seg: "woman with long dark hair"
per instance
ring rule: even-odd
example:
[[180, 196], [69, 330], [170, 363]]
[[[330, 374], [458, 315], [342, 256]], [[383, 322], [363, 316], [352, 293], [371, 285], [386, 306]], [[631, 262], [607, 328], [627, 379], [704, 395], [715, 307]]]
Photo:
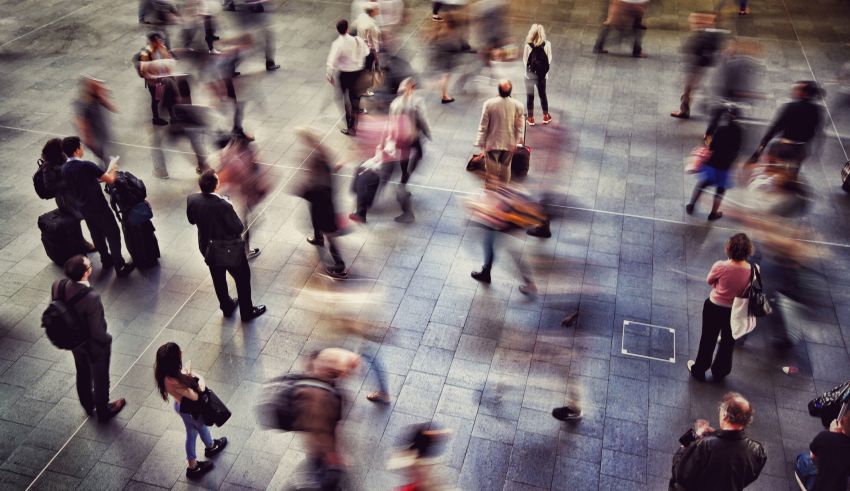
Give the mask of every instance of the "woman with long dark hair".
[[182, 353], [177, 343], [169, 342], [158, 347], [154, 369], [154, 375], [158, 390], [163, 400], [168, 401], [169, 394], [174, 400], [174, 408], [183, 420], [186, 430], [186, 451], [188, 464], [186, 472], [186, 477], [191, 479], [198, 478], [213, 468], [213, 463], [209, 461], [198, 461], [196, 455], [196, 440], [199, 435], [205, 445], [205, 457], [211, 457], [222, 451], [228, 443], [225, 437], [213, 440], [209, 428], [199, 416], [190, 414], [181, 410], [184, 400], [197, 401], [200, 393], [204, 391], [204, 383], [202, 379], [191, 372], [190, 364], [184, 369], [182, 362]]

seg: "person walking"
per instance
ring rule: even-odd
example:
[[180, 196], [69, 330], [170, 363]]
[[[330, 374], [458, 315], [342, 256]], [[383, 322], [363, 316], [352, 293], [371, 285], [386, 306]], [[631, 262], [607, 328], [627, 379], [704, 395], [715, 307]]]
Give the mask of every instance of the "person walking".
[[754, 482], [758, 477], [766, 464], [767, 456], [762, 444], [748, 437], [745, 429], [752, 423], [754, 411], [751, 404], [740, 394], [728, 391], [721, 400], [719, 411], [719, 431], [711, 428], [708, 421], [701, 419], [697, 421], [691, 435], [691, 441], [681, 447], [673, 456], [672, 477], [669, 484], [669, 490], [706, 491], [740, 491]]
[[369, 53], [369, 47], [363, 40], [356, 36], [351, 36], [348, 32], [349, 22], [345, 19], [338, 21], [336, 28], [339, 35], [332, 44], [327, 59], [327, 81], [332, 85], [338, 85], [342, 99], [346, 120], [346, 128], [341, 130], [342, 133], [351, 136], [356, 136], [357, 115], [359, 111], [361, 94], [358, 88], [358, 82], [363, 74], [366, 58]]
[[145, 80], [145, 85], [149, 92], [151, 100], [152, 124], [158, 126], [164, 126], [169, 122], [160, 117], [159, 110], [159, 106], [161, 102], [166, 96], [166, 91], [170, 88], [161, 77], [162, 73], [171, 71], [165, 66], [153, 66], [149, 63], [164, 60], [172, 60], [173, 57], [169, 49], [164, 45], [162, 33], [152, 32], [147, 35], [148, 43], [137, 55], [139, 63], [138, 72]]
[[121, 247], [121, 233], [114, 215], [105, 198], [100, 183], [113, 184], [117, 171], [117, 157], [113, 157], [105, 173], [96, 163], [82, 159], [84, 152], [80, 138], [73, 136], [62, 139], [63, 153], [68, 156], [68, 160], [62, 167], [62, 175], [74, 204], [74, 208], [79, 211], [86, 223], [95, 246], [100, 255], [103, 269], [114, 267], [118, 277], [124, 277], [130, 274], [134, 268], [134, 264], [125, 262]]
[[552, 60], [552, 52], [551, 43], [547, 40], [544, 27], [539, 24], [533, 24], [528, 32], [523, 53], [523, 62], [526, 67], [525, 86], [527, 97], [527, 121], [529, 126], [534, 126], [536, 123], [533, 116], [534, 108], [534, 88], [537, 88], [543, 113], [543, 124], [550, 124], [552, 119], [548, 111], [548, 101], [546, 89], [546, 83]]
[[[210, 169], [202, 173], [199, 179], [199, 185], [201, 192], [190, 195], [187, 199], [187, 217], [190, 224], [197, 225], [199, 249], [206, 259], [210, 254], [210, 249], [225, 241], [236, 241], [240, 239], [245, 228], [230, 202], [218, 194], [219, 180], [214, 170]], [[254, 305], [251, 296], [250, 268], [243, 244], [239, 257], [235, 261], [235, 265], [208, 264], [216, 295], [225, 318], [232, 316], [238, 305], [242, 321], [247, 322], [266, 313], [267, 309], [265, 305]], [[225, 273], [229, 273], [235, 282], [238, 298], [230, 298]]]
[[83, 255], [76, 255], [67, 260], [63, 269], [67, 279], [57, 280], [51, 285], [51, 298], [62, 300], [88, 335], [88, 339], [80, 346], [72, 350], [76, 371], [76, 383], [78, 398], [87, 415], [91, 417], [96, 415], [99, 422], [105, 423], [122, 411], [126, 404], [126, 400], [122, 398], [109, 402], [110, 379], [109, 372], [112, 338], [108, 331], [101, 296], [91, 288], [89, 281], [92, 271], [91, 261]]
[[742, 131], [740, 126], [737, 122], [737, 109], [733, 106], [727, 106], [725, 114], [725, 123], [715, 128], [713, 134], [705, 136], [710, 155], [700, 170], [700, 178], [693, 190], [691, 199], [686, 206], [686, 211], [689, 215], [693, 213], [695, 205], [702, 192], [709, 186], [715, 186], [716, 190], [711, 211], [708, 216], [708, 220], [715, 220], [720, 218], [724, 215], [719, 209], [729, 182], [730, 170], [738, 156], [742, 142]]
[[612, 27], [620, 31], [631, 29], [633, 36], [633, 45], [632, 56], [638, 58], [642, 58], [646, 57], [642, 50], [642, 40], [643, 32], [646, 28], [643, 23], [643, 18], [646, 12], [648, 6], [649, 0], [611, 0], [607, 17], [599, 33], [592, 52], [599, 54], [604, 54], [609, 52], [603, 47]]
[[693, 92], [698, 86], [708, 68], [714, 64], [716, 54], [720, 50], [723, 39], [721, 31], [715, 28], [717, 14], [710, 12], [694, 12], [689, 15], [689, 24], [693, 33], [686, 42], [682, 50], [686, 57], [686, 70], [684, 91], [680, 99], [680, 110], [672, 113], [672, 117], [686, 119], [690, 118], [691, 97]]
[[221, 452], [229, 443], [225, 436], [214, 440], [211, 435], [209, 426], [205, 424], [201, 417], [190, 414], [188, 408], [189, 404], [183, 405], [184, 401], [198, 401], [205, 388], [204, 379], [191, 371], [191, 362], [184, 368], [182, 360], [182, 351], [176, 343], [169, 342], [160, 346], [157, 351], [154, 368], [154, 377], [159, 394], [163, 401], [168, 402], [170, 396], [173, 400], [173, 407], [183, 421], [186, 432], [186, 438], [185, 447], [187, 459], [186, 477], [190, 479], [196, 479], [213, 469], [214, 465], [212, 461], [198, 461], [196, 451], [196, 444], [199, 435], [205, 446], [204, 455], [209, 458]]
[[[242, 203], [243, 213], [243, 222], [248, 222], [253, 210], [269, 192], [269, 183], [257, 160], [257, 152], [251, 140], [242, 134], [233, 134], [230, 140], [220, 154], [220, 160], [221, 164], [217, 173], [222, 184], [225, 189], [232, 189]], [[247, 258], [252, 259], [258, 256], [261, 252], [259, 248], [250, 248], [249, 231], [244, 234]]]
[[[695, 379], [705, 382], [705, 371], [711, 368], [714, 381], [720, 381], [731, 372], [733, 352], [735, 340], [732, 336], [731, 325], [732, 304], [735, 297], [740, 297], [749, 286], [752, 267], [747, 259], [753, 254], [753, 244], [745, 233], [737, 233], [726, 242], [725, 249], [728, 260], [714, 262], [706, 281], [712, 288], [709, 298], [704, 301], [702, 317], [702, 329], [697, 358], [687, 362], [688, 370]], [[716, 356], [712, 359], [719, 334], [720, 338]]]
[[475, 145], [481, 148], [485, 155], [485, 167], [487, 178], [495, 178], [505, 183], [510, 180], [510, 169], [513, 153], [518, 144], [522, 144], [524, 139], [524, 109], [522, 104], [511, 97], [512, 83], [507, 80], [501, 80], [498, 87], [499, 96], [491, 98], [484, 102], [483, 108]]
[[81, 82], [81, 96], [74, 104], [75, 114], [75, 125], [83, 143], [101, 162], [105, 166], [110, 155], [109, 146], [112, 140], [108, 111], [116, 114], [117, 110], [108, 97], [108, 90], [104, 81], [85, 76]]

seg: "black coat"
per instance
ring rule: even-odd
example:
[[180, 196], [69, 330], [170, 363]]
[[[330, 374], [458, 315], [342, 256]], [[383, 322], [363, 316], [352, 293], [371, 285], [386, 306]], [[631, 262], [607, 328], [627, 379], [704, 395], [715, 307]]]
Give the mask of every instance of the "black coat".
[[740, 491], [757, 479], [767, 460], [766, 454], [761, 444], [747, 437], [743, 431], [718, 430], [679, 450], [673, 458], [673, 476], [680, 489], [691, 491]]
[[201, 253], [205, 254], [210, 240], [226, 240], [239, 238], [245, 228], [230, 202], [214, 193], [198, 193], [188, 196], [187, 201], [187, 216], [189, 223], [198, 226], [198, 242]]
[[[111, 349], [112, 337], [107, 331], [107, 323], [105, 317], [104, 308], [99, 294], [91, 289], [87, 294], [74, 304], [72, 308], [76, 314], [79, 321], [84, 323], [88, 329], [89, 339], [77, 349], [86, 353], [92, 360], [99, 360], [109, 356]], [[65, 288], [65, 296], [64, 301], [68, 301], [83, 289], [84, 285], [75, 281], [68, 281]], [[51, 299], [57, 296], [60, 282], [65, 280], [57, 280], [51, 286]]]

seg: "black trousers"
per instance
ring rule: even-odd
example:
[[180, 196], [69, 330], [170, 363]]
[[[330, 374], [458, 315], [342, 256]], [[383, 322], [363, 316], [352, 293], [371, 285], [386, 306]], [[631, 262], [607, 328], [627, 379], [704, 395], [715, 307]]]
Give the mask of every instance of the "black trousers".
[[234, 280], [236, 287], [240, 313], [242, 317], [246, 317], [250, 315], [253, 309], [251, 294], [250, 268], [246, 257], [237, 267], [209, 266], [215, 292], [219, 301], [220, 309], [225, 312], [228, 312], [235, 307], [230, 296], [226, 279], [225, 273], [229, 273]]
[[104, 210], [101, 212], [89, 214], [84, 214], [84, 219], [91, 235], [92, 241], [101, 257], [101, 261], [107, 263], [111, 262], [114, 266], [119, 267], [125, 263], [122, 253], [121, 236], [117, 221], [115, 217], [110, 210]]
[[82, 406], [90, 415], [94, 410], [103, 418], [109, 413], [109, 390], [110, 382], [109, 375], [110, 349], [106, 349], [104, 354], [94, 357], [85, 348], [72, 351], [77, 372], [76, 385], [79, 399]]
[[[360, 106], [360, 101], [361, 95], [357, 87], [359, 81], [363, 73], [363, 69], [353, 72], [345, 72], [341, 71], [339, 74], [339, 85], [343, 100], [343, 104], [345, 112], [347, 128], [350, 130], [356, 130], [356, 122], [357, 116]], [[345, 98], [349, 99], [347, 104]]]
[[529, 72], [528, 76], [525, 80], [525, 85], [527, 96], [527, 109], [529, 117], [533, 117], [534, 97], [534, 88], [536, 85], [540, 99], [541, 107], [544, 114], [548, 114], [548, 99], [546, 91], [546, 76], [541, 77]]
[[[696, 374], [703, 374], [710, 367], [715, 380], [722, 379], [731, 372], [733, 351], [735, 341], [732, 336], [731, 325], [731, 308], [716, 305], [707, 298], [704, 304], [702, 316], [703, 320], [702, 331], [700, 339], [698, 354], [692, 369]], [[717, 345], [717, 354], [711, 359]], [[718, 333], [721, 341], [717, 344]]]

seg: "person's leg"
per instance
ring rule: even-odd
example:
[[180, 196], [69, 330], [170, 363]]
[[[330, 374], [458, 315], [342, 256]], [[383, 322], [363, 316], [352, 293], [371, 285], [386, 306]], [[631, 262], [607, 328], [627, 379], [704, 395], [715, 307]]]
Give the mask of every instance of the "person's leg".
[[540, 99], [541, 107], [544, 115], [548, 115], [548, 99], [546, 89], [546, 77], [544, 76], [542, 77], [537, 77], [536, 84], [538, 92]]
[[105, 234], [96, 218], [88, 216], [84, 218], [91, 237], [92, 241], [100, 256], [101, 261], [104, 267], [112, 267], [112, 259], [110, 255]]
[[187, 128], [184, 132], [189, 141], [197, 160], [197, 169], [199, 173], [201, 173], [208, 168], [205, 151], [203, 143], [203, 134], [200, 130], [192, 128]]
[[442, 6], [441, 2], [435, 1], [433, 2], [432, 11], [432, 15], [438, 15], [441, 7]]
[[533, 75], [529, 73], [525, 79], [526, 100], [526, 104], [527, 114], [528, 118], [533, 120], [534, 89], [535, 81], [532, 79]]
[[139, 23], [144, 23], [150, 0], [139, 0], [138, 9], [138, 19]]
[[690, 113], [690, 109], [692, 92], [694, 91], [699, 81], [701, 72], [701, 68], [694, 66], [689, 67], [689, 71], [686, 75], [685, 80], [685, 85], [683, 93], [680, 99], [680, 109], [677, 117], [688, 117]]
[[726, 189], [723, 187], [717, 187], [716, 193], [714, 197], [711, 211], [709, 216], [717, 216]]
[[716, 309], [720, 309], [708, 299], [704, 303], [702, 315], [702, 330], [700, 338], [698, 353], [692, 371], [697, 377], [704, 377], [704, 373], [710, 367], [717, 340], [717, 336], [721, 328]]
[[209, 266], [210, 273], [217, 298], [219, 302], [219, 307], [226, 315], [230, 314], [235, 307], [233, 304], [233, 299], [230, 297], [225, 274], [226, 272], [226, 268], [219, 266]]
[[328, 249], [334, 263], [334, 270], [338, 272], [344, 271], [346, 266], [344, 261], [335, 242], [334, 238], [329, 235], [327, 237]]
[[109, 407], [109, 397], [110, 379], [109, 375], [110, 353], [108, 350], [105, 354], [96, 359], [90, 359], [93, 385], [94, 389], [94, 403], [99, 419], [104, 419], [108, 417], [110, 412]]
[[490, 272], [494, 261], [494, 251], [497, 231], [489, 227], [485, 229], [485, 234], [483, 239], [484, 259], [484, 263], [482, 271]]
[[358, 116], [360, 108], [360, 100], [362, 95], [357, 88], [360, 78], [365, 74], [364, 69], [354, 73], [348, 93], [352, 110], [351, 111], [352, 129], [356, 130]]
[[[263, 28], [263, 32], [265, 44], [265, 57], [267, 69], [274, 69], [275, 67], [279, 68], [279, 65], [276, 65], [274, 60], [275, 54], [275, 40], [273, 31], [267, 23], [264, 23]], [[268, 14], [259, 14], [263, 16]]]
[[125, 261], [122, 254], [122, 250], [121, 233], [115, 216], [111, 213], [106, 213], [101, 217], [102, 223], [102, 227], [109, 245], [112, 260], [115, 267], [119, 268], [125, 264]]
[[198, 434], [197, 428], [193, 417], [186, 413], [179, 412], [179, 404], [175, 403], [175, 408], [183, 421], [186, 432], [185, 446], [186, 458], [190, 468], [194, 467], [197, 460], [196, 447], [196, 442]]
[[209, 15], [203, 16], [203, 21], [205, 36], [205, 41], [207, 45], [209, 51], [213, 51], [214, 47], [213, 43], [217, 38], [215, 34], [215, 25], [213, 16]]
[[215, 442], [211, 435], [210, 428], [201, 420], [194, 418], [192, 418], [194, 424], [197, 432], [200, 437], [206, 448], [209, 448], [213, 446]]
[[633, 16], [633, 21], [632, 28], [634, 36], [633, 49], [632, 56], [637, 57], [642, 56], [642, 47], [641, 43], [644, 30], [643, 21], [642, 23], [643, 17], [641, 9], [637, 7]]
[[87, 353], [77, 350], [72, 352], [76, 369], [76, 387], [80, 403], [88, 415], [93, 415], [95, 410], [93, 391], [92, 374]]
[[312, 227], [314, 232], [313, 235], [313, 239], [317, 241], [323, 241], [323, 234], [320, 228], [318, 219], [318, 215], [319, 211], [317, 210], [313, 200], [309, 200], [309, 213]]
[[155, 121], [160, 119], [159, 110], [159, 102], [157, 99], [156, 88], [156, 84], [148, 84], [147, 86], [151, 99], [151, 105], [152, 117]]
[[499, 178], [504, 182], [509, 182], [511, 178], [511, 166], [513, 154], [513, 150], [501, 150], [499, 156]]
[[817, 467], [808, 450], [799, 454], [795, 461], [795, 472], [799, 479], [806, 488], [808, 490], [813, 490], [817, 474]]
[[723, 379], [731, 372], [735, 340], [732, 336], [731, 325], [731, 308], [718, 307], [718, 318], [720, 329], [720, 340], [716, 355], [711, 366], [712, 374], [716, 382]]
[[246, 257], [239, 265], [233, 268], [227, 268], [227, 270], [233, 278], [236, 286], [239, 307], [241, 315], [244, 319], [251, 316], [253, 309], [250, 273], [250, 267]]
[[603, 25], [597, 37], [593, 50], [594, 53], [600, 53], [605, 52], [604, 47], [605, 42], [608, 35], [610, 31], [610, 27], [607, 25]]
[[695, 204], [699, 198], [704, 189], [710, 184], [708, 181], [704, 180], [697, 183], [694, 188], [692, 194], [691, 199], [687, 205], [687, 209], [688, 213], [691, 213]]
[[345, 115], [347, 128], [350, 131], [354, 129], [355, 123], [355, 117], [354, 115], [359, 108], [354, 108], [353, 103], [354, 98], [353, 94], [355, 91], [352, 74], [353, 72], [340, 72], [339, 77], [339, 83]]

